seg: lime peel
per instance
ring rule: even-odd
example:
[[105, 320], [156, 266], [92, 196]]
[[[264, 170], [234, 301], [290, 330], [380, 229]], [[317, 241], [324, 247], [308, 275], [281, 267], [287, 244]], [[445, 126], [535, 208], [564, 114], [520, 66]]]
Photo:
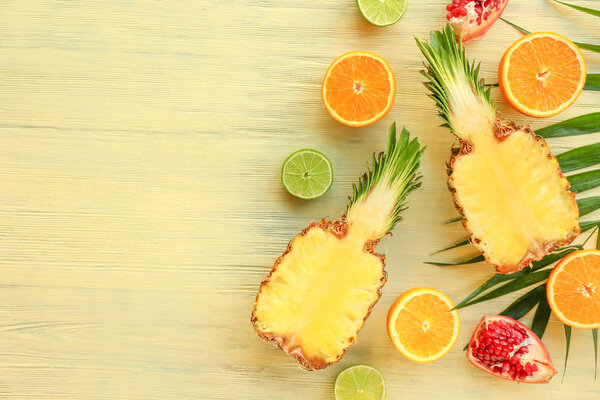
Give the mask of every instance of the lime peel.
[[322, 196], [328, 191], [332, 184], [333, 180], [333, 170], [331, 162], [323, 153], [313, 149], [301, 149], [291, 154], [284, 162], [282, 168], [282, 182], [287, 191], [294, 196], [303, 199], [314, 199]]

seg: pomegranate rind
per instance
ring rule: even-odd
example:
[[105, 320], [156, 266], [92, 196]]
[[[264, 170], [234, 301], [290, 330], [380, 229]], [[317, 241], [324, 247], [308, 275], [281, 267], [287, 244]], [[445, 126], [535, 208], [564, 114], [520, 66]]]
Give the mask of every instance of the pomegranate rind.
[[[537, 335], [523, 324], [516, 320], [510, 317], [499, 315], [485, 315], [481, 320], [475, 329], [468, 346], [466, 357], [477, 368], [491, 375], [496, 376], [502, 379], [516, 382], [531, 383], [548, 383], [557, 372], [553, 365], [552, 361], [545, 345]], [[516, 325], [525, 330], [528, 336], [532, 339], [532, 343], [528, 345], [529, 352], [521, 357], [522, 360], [529, 362], [538, 366], [538, 370], [534, 374], [523, 379], [519, 378], [513, 378], [507, 375], [494, 372], [488, 367], [484, 366], [474, 355], [472, 345], [474, 343], [478, 343], [478, 335], [481, 331], [486, 329], [489, 324], [496, 321], [504, 321]]]
[[[600, 250], [594, 249], [587, 250], [581, 250], [573, 252], [562, 259], [553, 269], [548, 277], [547, 286], [547, 296], [548, 302], [554, 314], [559, 320], [565, 324], [576, 328], [587, 329], [600, 328], [600, 322], [588, 324], [580, 323], [565, 315], [556, 304], [554, 288], [554, 284], [559, 274], [563, 272], [566, 266], [575, 259], [592, 255], [600, 256]], [[596, 286], [594, 289], [599, 290]]]
[[[498, 81], [499, 87], [506, 101], [516, 110], [525, 115], [537, 118], [545, 118], [554, 116], [560, 113], [573, 104], [573, 103], [580, 95], [586, 83], [587, 71], [584, 57], [578, 46], [564, 36], [550, 32], [536, 32], [524, 36], [511, 45], [504, 54], [501, 60], [498, 71]], [[570, 99], [554, 110], [543, 111], [530, 108], [520, 102], [512, 90], [508, 76], [509, 65], [509, 61], [515, 50], [525, 43], [541, 37], [549, 37], [553, 38], [566, 44], [574, 51], [581, 67], [581, 74], [577, 88]]]
[[[471, 11], [465, 16], [455, 17], [448, 19], [455, 33], [457, 40], [462, 39], [463, 43], [467, 43], [473, 40], [481, 39], [500, 17], [508, 4], [508, 0], [501, 0], [500, 7], [492, 12], [487, 19], [483, 20], [479, 25], [477, 22], [477, 14], [475, 14]], [[475, 3], [473, 1], [468, 3]]]
[[[460, 317], [457, 310], [455, 309], [455, 305], [447, 295], [436, 289], [424, 287], [418, 287], [409, 290], [401, 294], [390, 307], [386, 321], [386, 328], [391, 341], [395, 348], [404, 356], [408, 359], [420, 363], [427, 363], [435, 361], [441, 358], [451, 350], [457, 341], [460, 330]], [[435, 296], [447, 305], [453, 317], [453, 336], [446, 346], [436, 354], [426, 358], [417, 356], [406, 349], [402, 342], [395, 331], [395, 326], [398, 315], [410, 300], [417, 296], [424, 294], [430, 294]]]

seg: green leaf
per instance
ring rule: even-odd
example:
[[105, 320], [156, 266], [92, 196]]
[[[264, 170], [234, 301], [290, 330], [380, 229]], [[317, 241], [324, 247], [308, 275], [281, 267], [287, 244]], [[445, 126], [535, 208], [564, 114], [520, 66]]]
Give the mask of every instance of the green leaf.
[[573, 246], [564, 247], [556, 251], [545, 256], [542, 260], [533, 262], [531, 267], [526, 268], [521, 271], [510, 275], [500, 274], [495, 274], [483, 284], [464, 299], [459, 304], [455, 306], [456, 310], [469, 305], [469, 301], [478, 296], [487, 290], [505, 281], [517, 279], [554, 263], [566, 256], [574, 251], [582, 249], [582, 245], [575, 245]]
[[479, 255], [475, 257], [470, 259], [456, 262], [445, 263], [433, 262], [423, 262], [426, 264], [438, 266], [453, 266], [470, 264], [479, 262], [484, 261], [485, 261], [485, 258], [481, 255]]
[[587, 74], [586, 83], [584, 87], [584, 90], [590, 90], [599, 91], [600, 89], [600, 74]]
[[595, 363], [595, 379], [597, 379], [598, 363], [598, 329], [596, 328], [592, 330], [593, 340], [594, 345]]
[[513, 280], [486, 294], [463, 305], [462, 307], [465, 307], [496, 298], [511, 293], [547, 279], [552, 269], [543, 270], [524, 274], [518, 278]]
[[596, 143], [576, 148], [562, 153], [556, 156], [561, 168], [562, 172], [565, 173], [595, 165], [600, 163], [600, 143]]
[[541, 339], [543, 336], [548, 324], [551, 313], [551, 309], [548, 302], [546, 295], [546, 284], [544, 284], [544, 292], [538, 306], [532, 322], [531, 328], [534, 333]]
[[569, 355], [570, 347], [571, 336], [572, 330], [571, 326], [569, 326], [565, 324], [564, 327], [566, 343], [566, 351], [564, 367], [563, 376], [562, 380], [564, 381], [564, 377], [566, 373], [567, 363]]
[[500, 18], [501, 20], [507, 23], [512, 26], [516, 29], [522, 33], [526, 35], [532, 33], [522, 28], [515, 24], [501, 17]]
[[594, 52], [600, 53], [600, 45], [595, 45], [579, 42], [572, 42], [574, 43], [581, 49], [588, 50]]
[[466, 245], [470, 243], [469, 239], [468, 238], [449, 246], [431, 253], [431, 255], [438, 254], [438, 253], [452, 249]]
[[517, 320], [521, 318], [529, 312], [535, 305], [539, 303], [542, 298], [545, 297], [546, 289], [546, 283], [537, 287], [520, 297], [508, 307], [499, 314], [503, 315], [508, 316]]
[[[583, 49], [595, 52], [600, 52], [600, 46], [596, 45], [578, 42], [574, 42], [577, 46]], [[507, 20], [503, 18], [499, 18], [503, 21], [514, 27], [516, 29], [525, 35], [530, 34], [531, 32]]]
[[582, 232], [584, 232], [588, 230], [597, 226], [600, 226], [600, 221], [596, 220], [597, 221], [588, 221], [580, 222], [580, 227]]
[[569, 119], [535, 131], [537, 135], [544, 138], [548, 138], [569, 136], [573, 136], [591, 133], [600, 132], [600, 112], [596, 112], [587, 114]]
[[594, 197], [589, 197], [577, 200], [577, 204], [579, 209], [580, 216], [583, 216], [592, 212], [600, 208], [600, 196], [592, 196]]
[[443, 224], [447, 224], [460, 221], [462, 219], [459, 217], [455, 217], [457, 218], [454, 218], [447, 220], [441, 223]]
[[567, 178], [571, 184], [571, 189], [574, 193], [578, 193], [593, 189], [600, 186], [600, 169], [594, 170], [569, 176]]
[[559, 3], [565, 5], [574, 9], [580, 11], [596, 16], [600, 16], [600, 11], [598, 10], [588, 8], [575, 5], [563, 2], [564, 1], [557, 0], [553, 0]]

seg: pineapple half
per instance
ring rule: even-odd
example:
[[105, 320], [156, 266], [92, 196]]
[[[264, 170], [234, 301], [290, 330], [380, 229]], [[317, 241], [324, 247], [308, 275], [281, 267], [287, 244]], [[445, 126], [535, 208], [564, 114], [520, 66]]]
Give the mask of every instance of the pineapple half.
[[471, 241], [498, 272], [508, 274], [516, 272], [545, 256], [549, 251], [572, 242], [580, 231], [578, 220], [579, 213], [574, 194], [570, 190], [570, 185], [544, 140], [536, 135], [528, 126], [520, 127], [511, 122], [498, 120], [490, 95], [490, 89], [485, 90], [484, 82], [478, 78], [479, 67], [468, 63], [461, 40], [456, 41], [451, 27], [447, 26], [443, 32], [432, 32], [430, 42], [416, 41], [428, 62], [427, 70], [422, 72], [429, 81], [425, 83], [437, 105], [445, 125], [459, 138], [459, 146], [454, 148], [447, 166], [449, 178], [448, 185]]
[[409, 132], [403, 129], [397, 140], [395, 124], [390, 127], [387, 151], [373, 157], [372, 170], [368, 170], [355, 186], [346, 213], [338, 220], [313, 222], [290, 242], [282, 256], [277, 259], [269, 275], [260, 286], [252, 314], [251, 321], [259, 336], [276, 344], [288, 354], [296, 358], [301, 366], [309, 370], [318, 370], [340, 361], [346, 350], [356, 342], [358, 333], [381, 295], [380, 291], [386, 281], [385, 256], [374, 251], [379, 239], [391, 231], [399, 220], [407, 195], [420, 186], [420, 177], [416, 174], [423, 151], [417, 138], [409, 142]]

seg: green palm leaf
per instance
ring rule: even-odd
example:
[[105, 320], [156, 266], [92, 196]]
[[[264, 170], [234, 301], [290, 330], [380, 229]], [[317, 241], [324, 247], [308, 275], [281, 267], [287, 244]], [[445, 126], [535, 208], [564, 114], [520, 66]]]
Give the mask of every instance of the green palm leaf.
[[533, 289], [520, 297], [508, 307], [499, 314], [503, 315], [508, 316], [517, 320], [523, 317], [539, 303], [545, 295], [546, 291], [546, 284], [542, 284]]
[[595, 165], [600, 163], [600, 143], [596, 143], [590, 145], [579, 147], [560, 154], [556, 156], [561, 168], [562, 172], [565, 173]]
[[544, 284], [544, 292], [541, 298], [532, 322], [531, 328], [534, 333], [540, 338], [542, 338], [544, 334], [548, 324], [551, 313], [551, 309], [548, 302], [546, 294], [545, 289], [546, 284]]
[[564, 381], [564, 377], [566, 373], [567, 363], [569, 355], [570, 347], [571, 336], [572, 330], [571, 326], [569, 326], [565, 324], [564, 327], [566, 343], [566, 351], [564, 367], [562, 380]]
[[426, 264], [437, 266], [453, 266], [460, 265], [471, 264], [483, 261], [486, 259], [481, 255], [479, 255], [474, 257], [467, 260], [456, 262], [423, 262]]
[[586, 83], [584, 87], [584, 90], [592, 90], [599, 91], [600, 89], [600, 74], [588, 74], [587, 76]]
[[547, 127], [536, 130], [537, 135], [544, 138], [571, 136], [600, 132], [600, 111], [576, 117], [551, 125]]
[[578, 193], [592, 189], [600, 186], [600, 169], [594, 170], [569, 176], [567, 178], [571, 184], [571, 192]]
[[572, 8], [576, 10], [584, 12], [595, 16], [599, 16], [600, 18], [600, 11], [598, 10], [588, 8], [575, 5], [563, 2], [564, 1], [557, 0], [553, 0], [556, 2]]
[[[572, 42], [575, 43], [579, 48], [595, 52], [599, 52], [600, 54], [600, 45], [595, 45], [586, 43], [578, 42]], [[531, 33], [531, 32], [501, 17], [500, 19], [505, 22], [512, 26], [516, 29], [522, 33], [526, 35]]]
[[595, 363], [595, 379], [597, 379], [598, 363], [598, 330], [597, 328], [592, 330], [593, 340], [594, 345]]
[[583, 248], [578, 245], [563, 248], [546, 256], [542, 260], [533, 262], [531, 267], [526, 268], [523, 270], [510, 275], [500, 274], [495, 274], [483, 284], [464, 299], [459, 304], [454, 307], [459, 309], [468, 305], [469, 301], [478, 296], [487, 290], [503, 282], [519, 278], [534, 271], [538, 270], [554, 263], [576, 250]]

